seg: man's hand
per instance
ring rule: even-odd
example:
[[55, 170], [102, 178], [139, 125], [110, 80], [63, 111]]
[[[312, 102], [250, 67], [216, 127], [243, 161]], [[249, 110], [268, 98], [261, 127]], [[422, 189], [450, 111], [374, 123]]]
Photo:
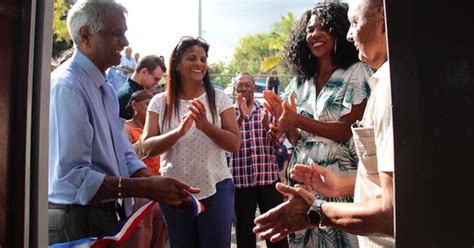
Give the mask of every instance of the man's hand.
[[289, 234], [296, 231], [306, 229], [313, 226], [307, 220], [306, 214], [315, 199], [315, 197], [309, 192], [302, 188], [288, 186], [280, 183], [277, 183], [276, 187], [278, 191], [287, 196], [289, 196], [289, 200], [279, 205], [260, 216], [255, 219], [256, 228], [254, 227], [253, 232], [257, 234], [260, 233], [260, 239], [270, 239], [271, 242], [277, 242], [285, 237]]
[[239, 119], [243, 120], [249, 118], [249, 110], [247, 105], [247, 101], [245, 97], [241, 94], [237, 94], [237, 102], [239, 109], [239, 114], [240, 112]]
[[173, 178], [161, 176], [155, 176], [146, 178], [147, 198], [165, 204], [176, 207], [187, 205], [190, 200], [190, 196], [184, 191], [187, 191], [193, 194], [199, 193], [201, 189], [191, 187]]
[[307, 190], [316, 192], [322, 195], [329, 197], [337, 197], [341, 196], [339, 192], [339, 186], [342, 185], [342, 179], [333, 172], [323, 167], [319, 166], [313, 162], [311, 165], [297, 164], [290, 170], [290, 176], [292, 179], [302, 183], [301, 187]]

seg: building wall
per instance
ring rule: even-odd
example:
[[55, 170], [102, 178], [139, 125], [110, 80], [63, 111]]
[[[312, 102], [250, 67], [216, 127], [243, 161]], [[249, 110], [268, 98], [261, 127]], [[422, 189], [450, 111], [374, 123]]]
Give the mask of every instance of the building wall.
[[395, 139], [395, 163], [396, 235], [398, 247], [473, 247], [474, 243], [474, 206], [471, 199], [474, 189], [472, 182], [474, 163], [472, 157], [474, 150], [474, 47], [470, 35], [474, 21], [469, 1], [434, 2], [402, 0], [386, 1], [386, 6], [392, 86], [394, 135]]

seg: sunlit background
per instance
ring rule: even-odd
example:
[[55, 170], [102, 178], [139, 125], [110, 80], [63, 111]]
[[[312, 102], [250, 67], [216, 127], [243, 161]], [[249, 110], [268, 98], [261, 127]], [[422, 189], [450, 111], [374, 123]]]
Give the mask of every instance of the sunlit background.
[[[227, 62], [232, 56], [234, 49], [237, 45], [240, 38], [246, 35], [261, 32], [270, 32], [272, 25], [291, 11], [298, 19], [305, 9], [311, 9], [317, 1], [311, 0], [201, 0], [202, 36], [211, 45], [209, 57], [209, 62], [212, 63], [220, 61]], [[134, 53], [138, 52], [142, 55], [153, 54], [162, 55], [167, 59], [181, 36], [186, 35], [198, 36], [199, 0], [183, 0], [161, 1], [139, 0], [118, 0], [127, 7], [129, 13], [127, 18], [128, 28], [127, 36]]]

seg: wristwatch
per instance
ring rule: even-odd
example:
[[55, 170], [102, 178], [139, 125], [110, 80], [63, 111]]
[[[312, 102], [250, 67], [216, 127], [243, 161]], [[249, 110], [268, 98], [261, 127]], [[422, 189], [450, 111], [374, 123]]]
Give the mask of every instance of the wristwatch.
[[321, 213], [321, 206], [325, 201], [319, 199], [315, 199], [315, 201], [314, 201], [309, 209], [306, 214], [307, 216], [308, 221], [313, 225], [319, 226], [320, 225], [322, 220]]

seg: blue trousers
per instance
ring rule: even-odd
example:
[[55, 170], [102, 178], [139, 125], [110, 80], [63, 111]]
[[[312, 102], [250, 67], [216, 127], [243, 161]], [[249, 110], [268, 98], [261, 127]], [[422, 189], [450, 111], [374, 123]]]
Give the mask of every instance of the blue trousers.
[[217, 193], [205, 199], [201, 200], [205, 207], [205, 211], [196, 217], [193, 217], [193, 208], [187, 208], [183, 209], [170, 207], [163, 204], [161, 205], [162, 209], [168, 229], [171, 248], [191, 248], [195, 247], [208, 248], [229, 248], [231, 245], [231, 232], [234, 207], [234, 200], [235, 188], [231, 179], [226, 179], [216, 184]]

